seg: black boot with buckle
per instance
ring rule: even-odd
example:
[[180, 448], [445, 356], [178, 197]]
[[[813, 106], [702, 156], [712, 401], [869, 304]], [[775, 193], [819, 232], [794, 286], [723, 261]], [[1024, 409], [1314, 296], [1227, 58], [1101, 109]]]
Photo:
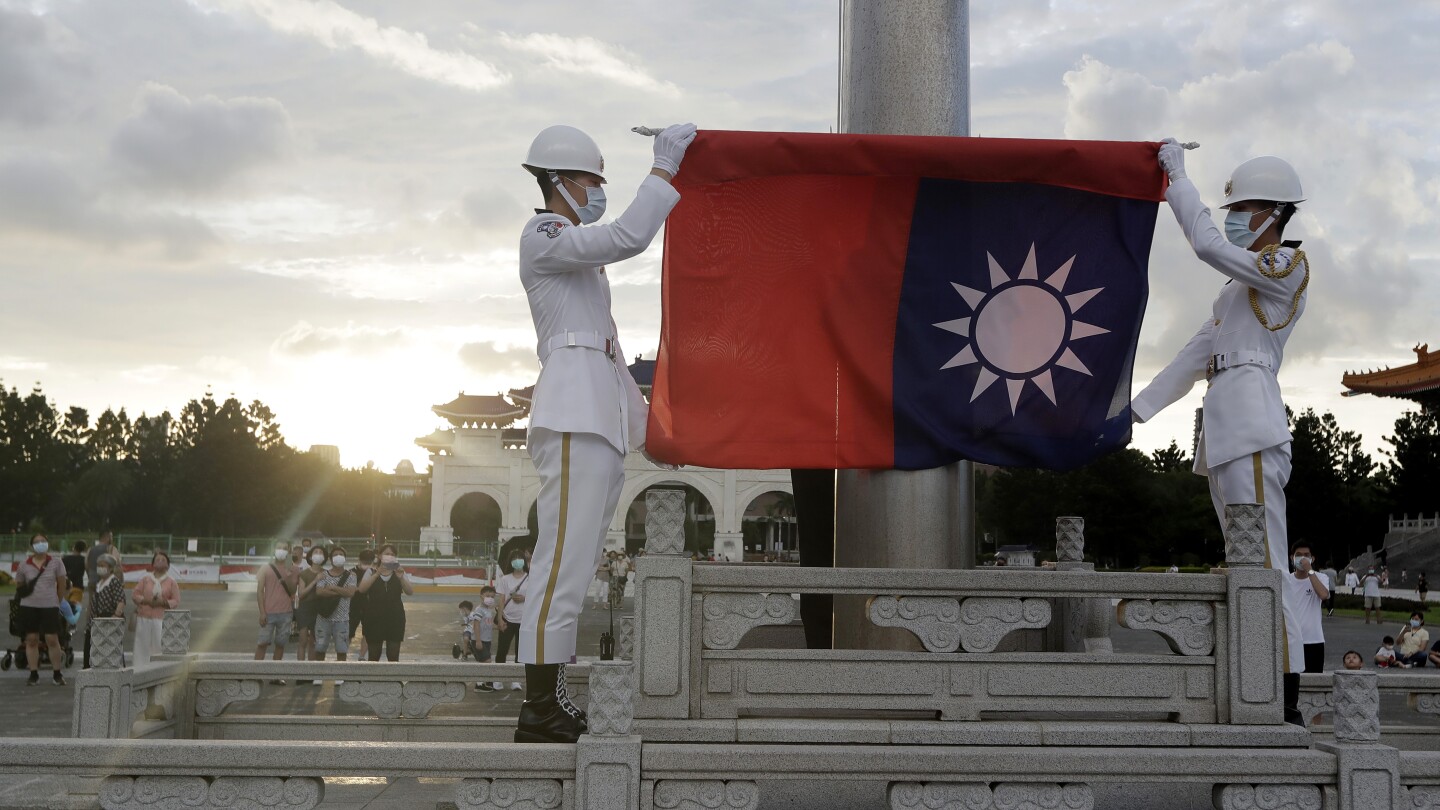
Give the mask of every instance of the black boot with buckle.
[[526, 699], [522, 706], [514, 739], [518, 743], [575, 743], [586, 729], [579, 712], [563, 693], [560, 679], [562, 664], [526, 664]]

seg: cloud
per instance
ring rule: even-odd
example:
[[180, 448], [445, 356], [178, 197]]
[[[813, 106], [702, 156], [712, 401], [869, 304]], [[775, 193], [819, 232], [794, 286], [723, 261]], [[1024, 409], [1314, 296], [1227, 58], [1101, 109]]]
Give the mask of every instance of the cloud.
[[49, 365], [47, 362], [32, 360], [24, 357], [9, 355], [4, 356], [0, 356], [0, 371], [28, 371], [35, 370], [42, 371], [48, 369]]
[[499, 39], [503, 45], [519, 53], [540, 58], [543, 67], [591, 79], [603, 79], [622, 86], [672, 97], [681, 95], [679, 88], [671, 82], [657, 79], [639, 65], [639, 58], [620, 47], [608, 44], [589, 36], [571, 37], [547, 33], [534, 33], [518, 36], [501, 33]]
[[194, 102], [167, 85], [148, 83], [138, 92], [135, 114], [120, 124], [111, 142], [112, 153], [144, 183], [154, 187], [193, 192], [212, 192], [248, 170], [280, 159], [289, 154], [294, 144], [289, 117], [283, 105], [273, 99], [243, 98], [224, 100], [207, 95]]
[[288, 0], [193, 0], [203, 7], [217, 7], [231, 11], [245, 9], [255, 14], [276, 31], [308, 38], [332, 50], [356, 49], [370, 57], [417, 78], [472, 91], [485, 91], [506, 83], [510, 77], [491, 64], [463, 52], [437, 50], [431, 46], [425, 35], [390, 26], [383, 26], [374, 18], [357, 14], [330, 0], [310, 0], [303, 2]]
[[8, 120], [25, 125], [38, 125], [54, 121], [60, 112], [73, 104], [75, 85], [89, 74], [89, 64], [72, 31], [50, 17], [0, 7], [0, 120]]
[[323, 353], [343, 351], [359, 355], [370, 354], [399, 347], [409, 340], [404, 328], [381, 328], [348, 323], [343, 327], [316, 327], [303, 319], [280, 335], [271, 346], [274, 352], [294, 356], [309, 356]]
[[498, 375], [513, 375], [521, 379], [533, 379], [540, 369], [533, 346], [516, 346], [504, 347], [500, 344], [489, 342], [473, 342], [463, 344], [458, 351], [459, 357], [466, 367], [481, 374]]
[[1154, 133], [1165, 118], [1169, 92], [1136, 73], [1111, 67], [1086, 54], [1078, 68], [1064, 74], [1063, 81], [1068, 93], [1065, 123], [1066, 138], [1081, 139], [1132, 140], [1147, 133]]
[[[112, 248], [119, 246], [138, 248], [158, 247], [163, 258], [176, 261], [191, 261], [202, 256], [218, 244], [218, 239], [205, 223], [187, 215], [152, 210], [107, 199], [96, 190], [83, 185], [52, 155], [25, 153], [0, 162], [0, 236], [7, 233], [66, 239], [69, 247], [83, 249], [89, 246]], [[13, 252], [18, 252], [20, 244], [12, 239], [5, 244]], [[45, 247], [53, 249], [53, 238]]]

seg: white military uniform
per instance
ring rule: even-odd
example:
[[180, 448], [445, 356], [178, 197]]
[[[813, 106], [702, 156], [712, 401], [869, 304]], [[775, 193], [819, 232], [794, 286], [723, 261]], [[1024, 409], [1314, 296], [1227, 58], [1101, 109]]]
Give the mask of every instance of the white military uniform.
[[648, 407], [629, 371], [617, 338], [605, 265], [638, 255], [649, 245], [680, 196], [669, 183], [653, 175], [645, 178], [632, 205], [613, 223], [578, 227], [559, 214], [540, 212], [526, 224], [520, 240], [520, 274], [535, 325], [542, 372], [536, 385], [527, 444], [542, 483], [537, 507], [538, 538], [531, 564], [531, 578], [537, 585], [526, 599], [519, 638], [519, 661], [529, 664], [567, 663], [575, 655], [577, 627], [585, 592], [600, 562], [605, 534], [613, 517], [623, 483], [625, 453], [644, 444]]
[[[1199, 258], [1232, 279], [1215, 299], [1212, 315], [1176, 357], [1131, 403], [1138, 421], [1145, 421], [1186, 394], [1200, 380], [1210, 379], [1203, 403], [1202, 432], [1195, 454], [1194, 472], [1208, 476], [1213, 505], [1223, 526], [1225, 504], [1260, 503], [1266, 507], [1267, 566], [1288, 572], [1288, 546], [1284, 489], [1291, 471], [1291, 438], [1277, 377], [1286, 342], [1304, 310], [1305, 294], [1300, 288], [1309, 276], [1302, 266], [1283, 278], [1271, 278], [1259, 271], [1258, 254], [1230, 243], [1220, 232], [1190, 179], [1181, 179], [1171, 184], [1166, 196], [1183, 231]], [[1288, 672], [1303, 671], [1303, 637], [1294, 600], [1285, 588], [1284, 608]], [[1295, 250], [1281, 247], [1267, 273], [1283, 272], [1294, 259]], [[1258, 307], [1271, 326], [1290, 321], [1275, 332], [1261, 323], [1254, 309]]]

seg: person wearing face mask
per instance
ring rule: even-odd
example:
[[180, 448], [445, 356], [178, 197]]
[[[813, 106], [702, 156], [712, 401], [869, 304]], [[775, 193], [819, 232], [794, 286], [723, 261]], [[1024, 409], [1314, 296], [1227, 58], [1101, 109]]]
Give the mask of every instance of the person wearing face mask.
[[1402, 665], [1409, 667], [1424, 667], [1428, 659], [1429, 635], [1424, 626], [1423, 613], [1413, 612], [1407, 624], [1396, 637], [1397, 659]]
[[697, 131], [693, 124], [671, 125], [655, 136], [653, 165], [626, 211], [609, 224], [594, 224], [604, 211], [605, 165], [598, 145], [582, 131], [565, 125], [548, 127], [535, 138], [522, 166], [535, 176], [546, 205], [527, 222], [520, 237], [519, 271], [534, 323], [542, 372], [535, 387], [527, 445], [540, 477], [537, 542], [532, 567], [535, 588], [525, 604], [519, 632], [519, 660], [526, 664], [527, 695], [518, 720], [517, 742], [573, 742], [585, 730], [584, 716], [565, 692], [564, 664], [574, 658], [579, 615], [587, 588], [601, 560], [603, 542], [624, 482], [624, 457], [632, 448], [644, 453], [648, 405], [628, 370], [612, 314], [607, 265], [636, 256], [646, 249], [680, 198], [670, 183]]
[[[516, 660], [519, 660], [518, 640], [521, 629], [527, 600], [534, 587], [530, 586], [530, 573], [527, 569], [527, 560], [523, 549], [515, 549], [510, 556], [507, 573], [498, 578], [496, 584], [499, 637], [496, 642], [495, 659], [498, 663], [505, 663], [512, 648], [516, 649]], [[520, 690], [523, 686], [518, 682], [511, 682], [512, 690]], [[495, 689], [503, 689], [503, 682], [494, 682]]]
[[26, 660], [30, 673], [27, 685], [34, 686], [39, 683], [40, 643], [43, 636], [53, 673], [52, 678], [56, 686], [66, 684], [62, 673], [63, 655], [59, 639], [61, 617], [60, 602], [68, 593], [69, 588], [63, 565], [59, 557], [50, 554], [48, 538], [42, 534], [34, 534], [31, 539], [31, 554], [17, 567], [15, 576], [16, 594], [19, 598], [17, 621], [18, 634], [24, 638]]
[[358, 563], [352, 571], [357, 587], [350, 600], [348, 631], [348, 642], [352, 644], [357, 634], [360, 639], [360, 648], [357, 655], [357, 660], [368, 660], [368, 647], [361, 629], [364, 625], [367, 601], [367, 594], [359, 592], [358, 583], [363, 581], [366, 574], [375, 565], [375, 552], [369, 548], [361, 550]]
[[324, 660], [329, 648], [333, 642], [337, 661], [346, 661], [349, 649], [349, 629], [351, 601], [357, 590], [359, 581], [355, 574], [346, 568], [347, 558], [343, 547], [336, 546], [330, 550], [329, 567], [323, 571], [314, 584], [315, 624], [315, 653], [312, 660]]
[[358, 587], [358, 591], [366, 594], [365, 634], [369, 661], [379, 661], [383, 650], [388, 661], [395, 662], [399, 660], [400, 647], [405, 635], [406, 615], [401, 595], [413, 595], [413, 588], [404, 569], [400, 565], [396, 548], [390, 544], [380, 546], [377, 565], [368, 571]]
[[[94, 580], [91, 584], [91, 616], [98, 618], [124, 618], [125, 596], [123, 569], [117, 557], [103, 554], [96, 562]], [[85, 632], [85, 645], [88, 652], [90, 643], [90, 629], [87, 625]], [[88, 657], [84, 667], [89, 668]]]
[[[260, 567], [257, 573], [257, 603], [259, 623], [255, 660], [263, 660], [269, 646], [274, 645], [274, 661], [282, 660], [294, 613], [294, 597], [298, 589], [298, 571], [292, 563], [291, 544], [281, 540], [274, 549], [274, 560]], [[284, 681], [278, 679], [270, 682], [277, 685], [283, 685]]]
[[[491, 585], [482, 586], [480, 604], [472, 607], [464, 618], [466, 643], [469, 651], [477, 663], [489, 663], [492, 659], [492, 649], [497, 597], [496, 589]], [[478, 692], [493, 692], [498, 690], [494, 684], [487, 682], [475, 682], [474, 689]], [[462, 605], [471, 604], [465, 601]]]
[[132, 599], [137, 609], [134, 643], [134, 667], [146, 666], [161, 647], [162, 622], [165, 610], [178, 608], [180, 604], [180, 594], [178, 583], [169, 574], [170, 560], [166, 552], [158, 550], [153, 554], [149, 573], [141, 577], [132, 592]]
[[1324, 610], [1324, 604], [1330, 595], [1331, 582], [1325, 574], [1314, 570], [1314, 556], [1308, 543], [1301, 541], [1295, 544], [1291, 551], [1293, 574], [1284, 578], [1286, 589], [1284, 598], [1290, 599], [1296, 606], [1303, 646], [1304, 673], [1318, 673], [1324, 671], [1324, 650], [1325, 642], [1322, 617]]
[[[1225, 229], [1222, 235], [1185, 171], [1183, 147], [1173, 139], [1164, 140], [1157, 156], [1170, 181], [1166, 198], [1184, 234], [1200, 260], [1229, 279], [1213, 303], [1211, 315], [1177, 356], [1131, 403], [1134, 422], [1144, 422], [1184, 396], [1200, 380], [1208, 381], [1202, 409], [1202, 431], [1195, 453], [1194, 472], [1207, 476], [1213, 505], [1223, 527], [1226, 504], [1262, 504], [1265, 509], [1266, 566], [1284, 571], [1288, 545], [1284, 488], [1290, 477], [1292, 440], [1277, 378], [1287, 340], [1304, 311], [1310, 274], [1309, 263], [1298, 242], [1282, 242], [1283, 231], [1304, 196], [1298, 175], [1286, 161], [1270, 155], [1250, 159], [1235, 169], [1225, 187]], [[1289, 589], [1282, 590], [1283, 644], [1281, 659], [1286, 678], [1285, 715], [1288, 722], [1304, 725], [1298, 707], [1298, 675], [1304, 668], [1303, 642], [1296, 602]]]
[[299, 646], [297, 650], [297, 661], [315, 660], [317, 608], [316, 586], [326, 566], [327, 554], [323, 548], [313, 546], [304, 552], [308, 555], [299, 573], [300, 584], [296, 599], [295, 624], [299, 634]]

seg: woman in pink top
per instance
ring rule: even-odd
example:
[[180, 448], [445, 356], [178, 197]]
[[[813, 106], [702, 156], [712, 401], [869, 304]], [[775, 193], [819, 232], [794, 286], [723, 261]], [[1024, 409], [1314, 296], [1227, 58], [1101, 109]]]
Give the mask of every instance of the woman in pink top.
[[137, 615], [134, 645], [134, 665], [138, 667], [147, 665], [161, 646], [162, 622], [165, 609], [177, 609], [181, 601], [178, 585], [169, 573], [170, 561], [167, 552], [156, 550], [152, 558], [150, 572], [139, 580], [132, 593], [132, 598], [137, 608]]

